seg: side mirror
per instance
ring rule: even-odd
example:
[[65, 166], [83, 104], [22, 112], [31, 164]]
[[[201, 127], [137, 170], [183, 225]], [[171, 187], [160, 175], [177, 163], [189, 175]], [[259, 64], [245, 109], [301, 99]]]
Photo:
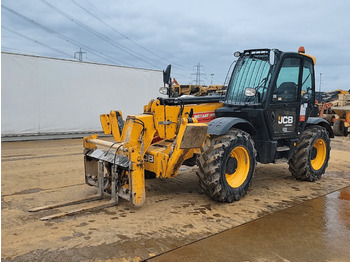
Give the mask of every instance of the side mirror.
[[310, 93], [304, 93], [302, 96], [302, 102], [305, 103], [310, 101], [312, 96], [311, 95]]
[[170, 86], [171, 82], [170, 76], [171, 72], [171, 65], [168, 65], [165, 71], [163, 71], [163, 79], [164, 85], [167, 84]]
[[161, 87], [159, 90], [160, 93], [164, 95], [169, 95], [167, 96], [172, 97], [171, 90], [171, 76], [170, 78], [171, 70], [171, 65], [168, 65], [165, 71], [163, 71], [163, 79], [164, 87]]

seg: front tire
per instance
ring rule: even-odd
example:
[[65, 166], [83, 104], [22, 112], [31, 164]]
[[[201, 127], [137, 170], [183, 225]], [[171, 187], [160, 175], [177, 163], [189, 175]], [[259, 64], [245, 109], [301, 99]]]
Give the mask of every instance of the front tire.
[[254, 173], [256, 162], [256, 151], [254, 147], [254, 143], [248, 133], [237, 129], [231, 129], [226, 134], [219, 136], [212, 136], [207, 140], [205, 145], [202, 149], [202, 153], [197, 160], [197, 164], [199, 168], [199, 172], [197, 172], [199, 179], [199, 183], [204, 192], [211, 198], [216, 201], [225, 202], [232, 202], [241, 199], [246, 193], [250, 185]]
[[312, 182], [320, 179], [325, 172], [328, 162], [331, 148], [330, 147], [330, 140], [327, 132], [325, 128], [318, 126], [316, 126], [305, 130], [302, 134], [297, 144], [294, 152], [292, 156], [288, 162], [290, 171], [295, 178], [299, 180], [308, 181]]

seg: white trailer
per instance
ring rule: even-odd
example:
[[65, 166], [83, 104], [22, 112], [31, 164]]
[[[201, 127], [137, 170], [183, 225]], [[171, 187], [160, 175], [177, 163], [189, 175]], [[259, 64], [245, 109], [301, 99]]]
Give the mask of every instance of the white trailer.
[[158, 90], [162, 85], [162, 71], [126, 67], [75, 61], [6, 53], [2, 53], [1, 62], [1, 73], [2, 77], [1, 84], [1, 132], [3, 137], [9, 136], [28, 135], [93, 132], [101, 130], [99, 119], [99, 114], [108, 113], [112, 109], [123, 111], [123, 116], [141, 113], [143, 106], [148, 103], [150, 99], [159, 96]]

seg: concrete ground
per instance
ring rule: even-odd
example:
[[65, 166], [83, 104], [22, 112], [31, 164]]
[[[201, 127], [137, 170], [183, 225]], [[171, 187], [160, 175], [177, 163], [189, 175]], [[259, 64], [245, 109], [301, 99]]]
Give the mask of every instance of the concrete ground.
[[350, 261], [350, 186], [340, 190], [317, 198], [269, 215], [207, 238], [176, 249], [147, 260], [151, 262], [165, 261], [170, 262], [197, 261], [345, 261]]
[[[82, 148], [82, 143], [80, 139], [16, 142], [2, 142], [1, 202], [2, 218], [1, 253], [2, 261], [141, 261], [147, 259], [158, 261], [200, 260], [223, 261], [345, 261], [350, 257], [349, 206], [348, 196], [350, 183], [350, 138], [338, 137], [332, 140], [331, 158], [327, 170], [322, 179], [313, 183], [295, 181], [289, 172], [287, 164], [265, 165], [258, 165], [248, 195], [240, 201], [230, 204], [216, 203], [207, 198], [200, 190], [195, 173], [196, 167], [191, 168], [183, 167], [176, 178], [168, 180], [155, 179], [146, 181], [146, 202], [141, 208], [135, 208], [128, 202], [123, 200], [116, 206], [97, 211], [45, 222], [38, 220], [42, 216], [52, 214], [59, 211], [46, 211], [39, 213], [28, 213], [29, 208], [90, 196], [96, 193], [96, 189], [84, 184]], [[65, 211], [71, 208], [58, 209]]]

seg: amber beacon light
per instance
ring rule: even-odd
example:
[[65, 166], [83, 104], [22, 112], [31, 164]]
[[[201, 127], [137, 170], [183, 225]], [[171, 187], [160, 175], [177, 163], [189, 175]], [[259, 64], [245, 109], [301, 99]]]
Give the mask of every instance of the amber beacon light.
[[305, 48], [302, 46], [300, 46], [298, 50], [298, 53], [305, 53]]

